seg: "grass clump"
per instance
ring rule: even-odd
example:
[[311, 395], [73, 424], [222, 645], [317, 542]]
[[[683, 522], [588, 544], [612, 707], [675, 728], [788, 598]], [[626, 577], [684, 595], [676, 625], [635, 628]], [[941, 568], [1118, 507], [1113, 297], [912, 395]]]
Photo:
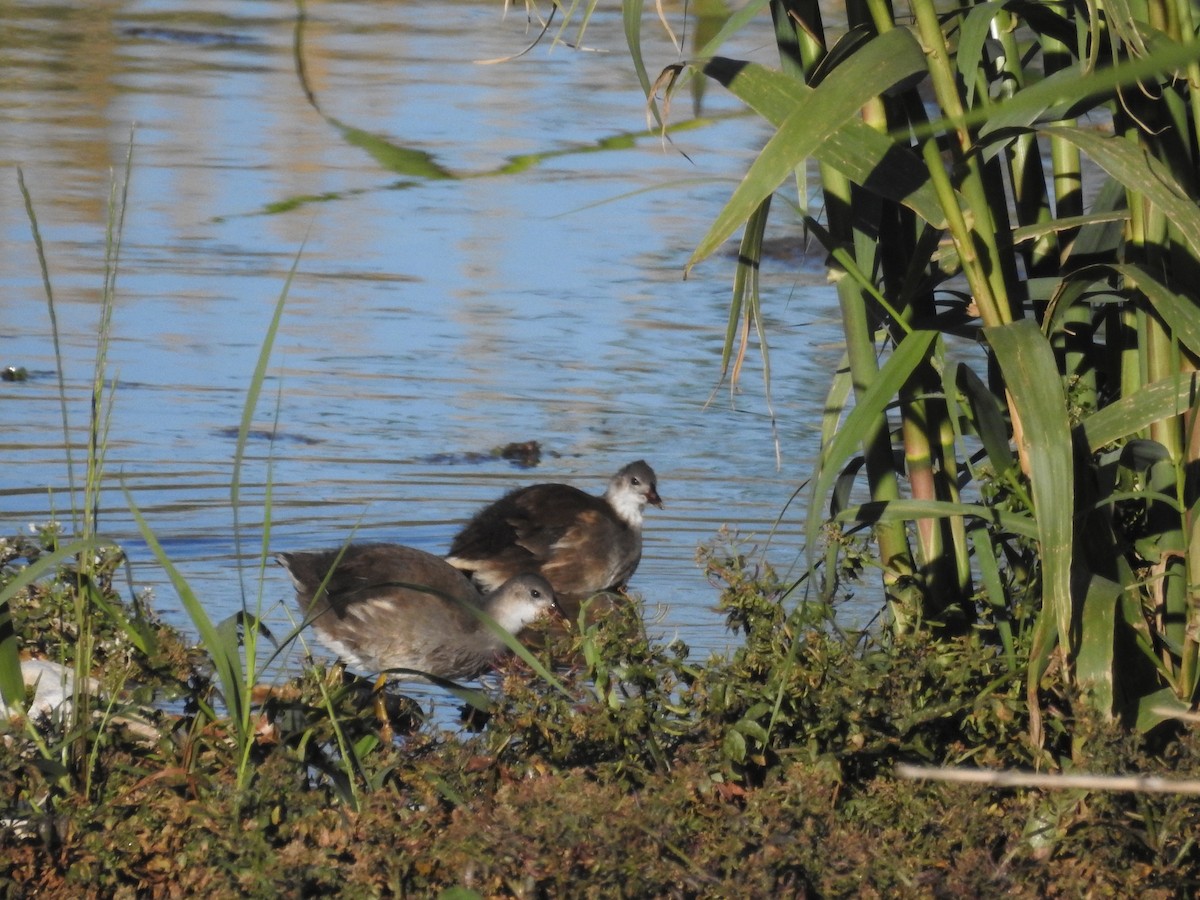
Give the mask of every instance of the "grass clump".
[[[182, 695], [198, 676], [203, 657], [189, 649], [180, 634], [163, 623], [152, 610], [148, 591], [124, 602], [118, 590], [126, 561], [123, 551], [115, 545], [103, 545], [87, 563], [87, 575], [80, 572], [78, 559], [70, 556], [53, 567], [49, 577], [36, 580], [14, 592], [7, 605], [15, 632], [20, 636], [22, 656], [54, 660], [72, 669], [81, 653], [80, 634], [75, 617], [75, 597], [82, 579], [98, 609], [88, 656], [108, 687], [125, 687], [146, 700]], [[6, 590], [24, 569], [55, 554], [63, 540], [60, 527], [49, 525], [0, 540], [0, 590]]]

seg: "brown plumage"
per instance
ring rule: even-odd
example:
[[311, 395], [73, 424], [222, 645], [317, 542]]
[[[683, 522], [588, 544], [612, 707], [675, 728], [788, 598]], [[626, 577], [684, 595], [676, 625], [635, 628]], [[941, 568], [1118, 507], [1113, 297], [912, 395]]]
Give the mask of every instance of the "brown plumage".
[[623, 588], [638, 566], [641, 557], [643, 510], [647, 503], [662, 507], [653, 470], [642, 460], [624, 467], [611, 478], [604, 496], [596, 497], [566, 484], [538, 484], [515, 490], [481, 510], [455, 538], [446, 561], [471, 575], [477, 583], [488, 590], [519, 574], [538, 573], [550, 583], [560, 600], [571, 600], [573, 605], [598, 592]]
[[376, 673], [394, 669], [416, 670], [389, 674], [395, 679], [415, 679], [423, 673], [449, 679], [468, 678], [480, 673], [507, 649], [505, 643], [470, 610], [481, 610], [512, 635], [554, 607], [554, 593], [546, 580], [533, 573], [512, 578], [484, 598], [466, 576], [429, 552], [394, 544], [365, 544], [338, 550], [276, 554], [276, 560], [287, 570], [295, 585], [298, 605], [320, 640], [356, 671]]

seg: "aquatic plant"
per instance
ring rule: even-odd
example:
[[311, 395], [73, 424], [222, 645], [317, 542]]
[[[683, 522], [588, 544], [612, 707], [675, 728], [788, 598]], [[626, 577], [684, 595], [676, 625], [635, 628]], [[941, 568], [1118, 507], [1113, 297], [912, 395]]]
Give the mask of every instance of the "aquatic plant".
[[[756, 335], [766, 363], [768, 339], [757, 278], [768, 228], [803, 229], [829, 255], [847, 350], [827, 399], [822, 446], [807, 497], [808, 577], [803, 589], [826, 599], [838, 589], [843, 536], [869, 533], [895, 638], [927, 629], [950, 636], [976, 631], [1026, 678], [1031, 738], [1040, 747], [1048, 738], [1040, 712], [1052, 693], [1079, 691], [1096, 709], [1145, 731], [1200, 700], [1200, 538], [1197, 534], [1196, 360], [1200, 355], [1200, 318], [1194, 284], [1200, 265], [1200, 218], [1196, 173], [1199, 54], [1191, 5], [1168, 0], [1112, 5], [997, 3], [957, 6], [914, 0], [904, 18], [883, 0], [848, 3], [846, 28], [829, 29], [817, 0], [772, 0], [745, 6], [651, 83], [637, 41], [645, 4], [624, 4], [630, 46], [652, 104], [698, 78], [716, 81], [769, 123], [774, 132], [700, 240], [689, 269], [742, 230], [725, 351], [726, 366]], [[772, 16], [780, 68], [718, 56], [722, 44], [764, 9]], [[778, 197], [798, 213], [779, 221]]]

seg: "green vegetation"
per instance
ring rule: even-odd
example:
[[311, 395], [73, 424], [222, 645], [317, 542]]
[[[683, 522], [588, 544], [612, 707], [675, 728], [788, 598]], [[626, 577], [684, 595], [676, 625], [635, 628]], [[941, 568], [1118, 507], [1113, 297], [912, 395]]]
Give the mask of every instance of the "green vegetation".
[[[122, 554], [100, 535], [97, 508], [112, 391], [104, 367], [112, 303], [102, 312], [85, 480], [69, 526], [0, 541], [0, 694], [23, 709], [20, 662], [31, 655], [63, 664], [71, 702], [0, 724], [0, 886], [48, 896], [390, 894], [465, 896], [862, 896], [1097, 895], [1192, 896], [1200, 889], [1200, 741], [1188, 716], [1198, 703], [1200, 619], [1195, 357], [1200, 353], [1197, 95], [1200, 51], [1187, 2], [1079, 6], [1017, 2], [942, 9], [914, 0], [912, 21], [897, 21], [882, 0], [849, 3], [847, 31], [833, 41], [816, 2], [755, 2], [725, 20], [706, 4], [702, 46], [652, 84], [638, 51], [642, 4], [626, 0], [627, 34], [649, 94], [697, 77], [717, 80], [776, 130], [699, 245], [697, 261], [743, 229], [725, 363], [768, 338], [756, 272], [774, 198], [787, 197], [832, 261], [848, 351], [826, 406], [823, 450], [809, 487], [809, 563], [798, 582], [783, 581], [758, 552], [723, 534], [701, 556], [738, 644], [729, 658], [700, 661], [647, 635], [635, 605], [544, 641], [502, 667], [497, 697], [469, 694], [472, 731], [446, 735], [397, 698], [381, 726], [368, 688], [317, 667], [295, 682], [259, 692], [259, 602], [227, 621], [213, 624], [160, 550], [203, 645], [188, 649], [140, 600], [125, 603], [114, 586]], [[898, 763], [991, 770], [1162, 776], [1161, 792], [951, 784], [898, 777]], [[774, 18], [780, 69], [714, 56], [722, 41], [765, 8]], [[845, 587], [878, 571], [887, 599], [884, 627], [849, 630], [837, 614]], [[241, 460], [286, 289], [249, 388], [231, 492], [237, 510]], [[114, 287], [123, 204], [114, 190], [106, 299]], [[158, 547], [151, 524], [137, 517], [149, 546]]]
[[1200, 52], [1190, 3], [1164, 0], [1082, 7], [1057, 3], [911, 4], [911, 19], [899, 20], [884, 0], [851, 0], [843, 34], [827, 36], [818, 2], [774, 0], [748, 7], [770, 9], [779, 51], [780, 69], [713, 55], [746, 18], [739, 13], [687, 61], [669, 67], [654, 85], [669, 94], [689, 78], [715, 79], [776, 129], [692, 255], [695, 264], [743, 229], [725, 359], [755, 330], [766, 354], [758, 271], [773, 198], [789, 194], [809, 234], [828, 254], [842, 314], [847, 355], [827, 400], [823, 449], [809, 489], [809, 592], [827, 599], [837, 591], [842, 541], [869, 534], [869, 562], [881, 573], [892, 635], [974, 633], [1027, 681], [1030, 737], [1044, 767], [1065, 761], [1041, 715], [1047, 690], [1079, 691], [1093, 710], [1146, 731], [1200, 699], [1200, 563], [1196, 360], [1200, 350], [1200, 317], [1195, 286], [1200, 264], [1200, 207], [1196, 207]]
[[[319, 667], [255, 700], [248, 777], [238, 778], [242, 755], [236, 723], [216, 709], [209, 665], [141, 612], [172, 654], [152, 664], [122, 641], [120, 624], [96, 621], [101, 670], [115, 673], [110, 714], [75, 726], [93, 754], [89, 795], [62, 781], [36, 742], [61, 734], [58, 718], [11, 726], [0, 747], [5, 825], [0, 885], [49, 896], [215, 894], [252, 896], [430, 894], [456, 886], [481, 896], [746, 895], [1043, 895], [1094, 891], [1168, 897], [1194, 892], [1197, 883], [1196, 796], [996, 789], [905, 781], [892, 774], [896, 761], [1026, 767], [1033, 761], [1022, 681], [976, 636], [941, 638], [920, 630], [890, 641], [838, 630], [829, 607], [807, 606], [790, 613], [775, 572], [731, 543], [713, 549], [704, 560], [742, 647], [727, 661], [692, 662], [684, 647], [647, 640], [634, 607], [573, 634], [549, 635], [543, 658], [575, 662], [562, 675], [569, 697], [516, 660], [501, 669], [503, 689], [481, 731], [442, 735], [409, 706], [391, 710], [399, 741], [381, 741], [369, 689]], [[1184, 777], [1200, 774], [1200, 742], [1191, 732], [1145, 739], [1062, 698], [1054, 721], [1084, 745], [1093, 770]], [[10, 602], [17, 630], [41, 653], [56, 658], [70, 645], [56, 626], [70, 617], [71, 572], [21, 590]], [[49, 532], [41, 538], [5, 542], [4, 580], [19, 572], [18, 557], [36, 560], [57, 538]], [[186, 701], [180, 713], [147, 712], [148, 690], [171, 685]], [[135, 717], [151, 726], [131, 731], [120, 724]], [[119, 605], [110, 581], [103, 582], [112, 609]]]

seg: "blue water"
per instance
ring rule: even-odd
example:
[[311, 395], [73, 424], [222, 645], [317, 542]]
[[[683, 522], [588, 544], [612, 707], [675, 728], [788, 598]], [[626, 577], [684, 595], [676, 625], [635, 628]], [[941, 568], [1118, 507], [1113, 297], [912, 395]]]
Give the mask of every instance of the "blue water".
[[[598, 493], [618, 466], [641, 457], [656, 467], [666, 510], [649, 510], [644, 560], [632, 583], [659, 635], [684, 638], [701, 657], [729, 645], [712, 587], [695, 561], [696, 548], [727, 525], [762, 547], [781, 570], [800, 558], [803, 503], [776, 517], [811, 469], [822, 402], [840, 354], [834, 301], [817, 256], [803, 256], [800, 223], [777, 203], [771, 236], [795, 245], [761, 273], [771, 352], [774, 428], [762, 388], [760, 356], [751, 350], [737, 398], [716, 386], [729, 305], [733, 247], [681, 277], [688, 257], [768, 133], [712, 85], [697, 123], [666, 144], [645, 129], [644, 103], [614, 11], [598, 10], [580, 51], [547, 43], [518, 60], [487, 66], [472, 62], [519, 52], [528, 40], [523, 12], [483, 2], [314, 4], [302, 34], [309, 101], [294, 63], [295, 3], [280, 1], [207, 3], [203, 17], [185, 3], [166, 0], [74, 8], [31, 4], [0, 7], [0, 366], [24, 366], [30, 380], [0, 384], [0, 533], [67, 515], [70, 504], [50, 320], [15, 168], [21, 167], [35, 204], [55, 294], [77, 477], [81, 472], [104, 267], [106, 204], [112, 172], [120, 180], [132, 132], [133, 156], [107, 371], [115, 381], [101, 524], [131, 554], [138, 589], [150, 587], [162, 615], [191, 632], [173, 590], [136, 533], [122, 489], [126, 487], [214, 619], [232, 613], [247, 597], [281, 622], [290, 589], [281, 569], [257, 576], [268, 482], [271, 549], [303, 549], [357, 539], [399, 541], [439, 553], [477, 506], [522, 483], [565, 480]], [[236, 430], [276, 302], [298, 258], [253, 425], [279, 438], [250, 440], [242, 473], [240, 557], [230, 501]], [[522, 439], [541, 442], [544, 462], [532, 471], [467, 456]], [[646, 51], [653, 69], [677, 58], [647, 20]], [[735, 51], [770, 61], [768, 20]], [[677, 123], [694, 118], [682, 96], [671, 113]]]

